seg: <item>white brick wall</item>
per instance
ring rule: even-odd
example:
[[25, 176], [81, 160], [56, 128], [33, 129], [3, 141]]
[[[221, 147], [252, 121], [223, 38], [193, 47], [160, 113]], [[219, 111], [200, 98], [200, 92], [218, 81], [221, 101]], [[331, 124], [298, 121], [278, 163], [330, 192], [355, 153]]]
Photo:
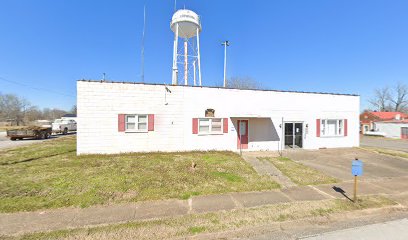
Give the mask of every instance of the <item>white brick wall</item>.
[[[242, 119], [249, 119], [249, 150], [276, 150], [281, 147], [281, 142], [277, 140], [271, 140], [271, 134], [277, 134], [277, 138], [281, 140], [282, 130], [279, 125], [284, 121], [299, 121], [308, 125], [308, 133], [304, 133], [304, 149], [315, 149], [323, 147], [351, 147], [359, 145], [359, 97], [355, 96], [288, 92], [241, 90], [216, 88], [172, 86], [167, 87], [172, 91], [165, 96], [165, 87], [161, 85], [156, 85], [121, 83], [109, 83], [77, 81], [78, 131], [77, 154], [94, 153], [110, 153], [152, 151], [223, 150], [237, 150], [237, 133], [234, 128], [237, 118], [230, 118], [242, 116]], [[204, 117], [205, 111], [209, 108], [215, 109], [216, 117], [229, 118], [229, 133], [218, 135], [198, 135], [192, 134], [192, 118]], [[155, 114], [155, 131], [144, 133], [132, 133], [118, 132], [118, 117], [120, 113], [129, 114]], [[348, 119], [348, 137], [316, 138], [316, 120], [325, 118]], [[248, 118], [249, 115], [265, 117], [261, 119]], [[275, 127], [275, 131], [270, 130]]]

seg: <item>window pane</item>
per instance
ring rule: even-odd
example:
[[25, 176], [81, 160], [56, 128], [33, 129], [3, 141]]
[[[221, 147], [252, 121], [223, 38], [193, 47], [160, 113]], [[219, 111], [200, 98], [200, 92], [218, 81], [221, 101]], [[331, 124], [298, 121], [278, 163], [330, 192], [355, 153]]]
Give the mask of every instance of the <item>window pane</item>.
[[145, 123], [138, 123], [138, 130], [146, 130], [147, 128], [147, 124]]
[[339, 120], [338, 133], [338, 135], [343, 135], [343, 120]]
[[131, 130], [135, 129], [135, 123], [126, 123], [126, 128], [127, 130]]
[[147, 116], [145, 115], [139, 115], [138, 118], [138, 122], [141, 123], [146, 123], [147, 121]]
[[242, 136], [246, 135], [246, 122], [242, 121], [240, 121], [239, 128], [240, 131], [239, 132], [240, 135]]
[[135, 119], [136, 120], [134, 115], [127, 115], [126, 118], [126, 122], [135, 123]]
[[331, 136], [337, 135], [336, 134], [337, 130], [337, 120], [327, 120], [326, 127], [326, 135]]
[[209, 132], [209, 126], [200, 126], [199, 128], [199, 132]]
[[222, 130], [221, 119], [212, 119], [212, 126], [211, 131], [214, 132], [221, 132]]
[[209, 126], [209, 121], [210, 123], [209, 119], [200, 119], [199, 122], [199, 126]]
[[213, 126], [212, 129], [213, 132], [221, 132], [222, 128], [221, 130], [221, 126]]

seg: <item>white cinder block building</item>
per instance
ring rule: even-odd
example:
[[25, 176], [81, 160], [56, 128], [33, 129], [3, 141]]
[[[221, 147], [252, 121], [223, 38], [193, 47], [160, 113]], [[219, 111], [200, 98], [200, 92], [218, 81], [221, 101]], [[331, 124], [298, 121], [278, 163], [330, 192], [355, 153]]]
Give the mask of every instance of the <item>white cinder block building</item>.
[[264, 150], [274, 151], [289, 148], [300, 148], [309, 149], [351, 147], [359, 146], [359, 96], [342, 94], [314, 93], [265, 90], [242, 90], [208, 87], [170, 86], [151, 84], [91, 81], [79, 80], [77, 84], [77, 103], [78, 119], [77, 153], [82, 154], [163, 151], [180, 151], [203, 150], [257, 151]]
[[385, 137], [391, 138], [404, 139], [408, 139], [408, 119], [400, 120], [401, 119], [396, 119], [394, 120], [382, 121], [376, 122], [374, 123], [374, 127], [377, 132], [379, 132], [383, 133]]

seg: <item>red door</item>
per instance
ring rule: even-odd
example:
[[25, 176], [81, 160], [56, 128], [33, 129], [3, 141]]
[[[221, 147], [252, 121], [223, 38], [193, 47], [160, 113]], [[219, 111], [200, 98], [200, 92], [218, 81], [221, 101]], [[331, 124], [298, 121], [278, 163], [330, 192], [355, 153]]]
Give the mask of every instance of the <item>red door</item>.
[[408, 127], [402, 127], [401, 130], [401, 139], [408, 139]]
[[240, 149], [248, 149], [248, 120], [238, 120], [237, 124], [238, 126], [238, 132], [237, 130], [238, 137], [237, 148]]

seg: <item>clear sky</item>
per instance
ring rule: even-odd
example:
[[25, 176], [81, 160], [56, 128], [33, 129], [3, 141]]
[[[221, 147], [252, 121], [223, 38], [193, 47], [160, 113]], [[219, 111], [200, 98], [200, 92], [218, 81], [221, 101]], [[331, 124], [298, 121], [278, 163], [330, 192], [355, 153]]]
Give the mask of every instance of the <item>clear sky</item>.
[[[220, 43], [225, 40], [232, 42], [228, 50], [228, 76], [249, 76], [260, 82], [267, 89], [332, 92], [361, 94], [362, 108], [367, 107], [366, 100], [372, 95], [373, 89], [399, 82], [408, 83], [408, 1], [404, 0], [292, 0], [251, 0], [224, 0], [177, 0], [177, 7], [195, 10], [201, 17], [203, 29], [201, 36], [201, 61], [204, 86], [223, 82], [223, 48]], [[143, 25], [143, 5], [146, 4], [147, 16], [145, 47], [145, 81], [153, 83], [171, 83], [172, 49], [173, 34], [168, 26], [174, 10], [174, 0], [131, 0], [127, 1], [101, 0], [0, 0], [0, 93], [14, 93], [25, 97], [32, 103], [41, 107], [56, 107], [69, 110], [75, 102], [76, 79], [100, 79], [105, 71], [108, 80], [121, 81], [140, 81], [141, 65], [141, 40]]]

